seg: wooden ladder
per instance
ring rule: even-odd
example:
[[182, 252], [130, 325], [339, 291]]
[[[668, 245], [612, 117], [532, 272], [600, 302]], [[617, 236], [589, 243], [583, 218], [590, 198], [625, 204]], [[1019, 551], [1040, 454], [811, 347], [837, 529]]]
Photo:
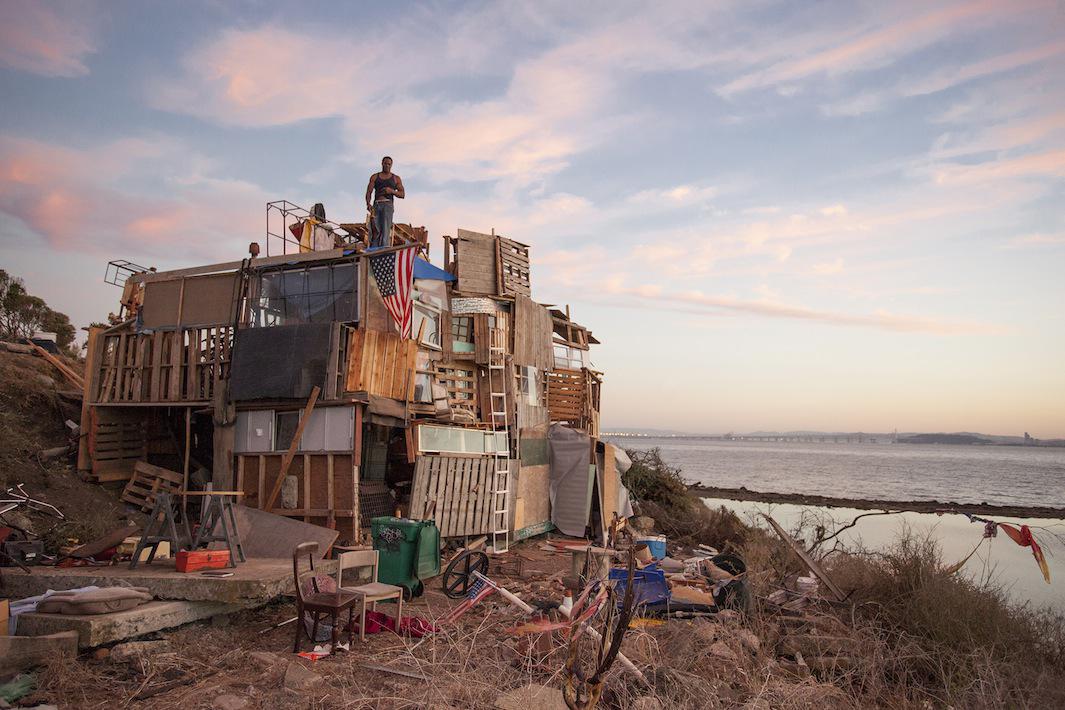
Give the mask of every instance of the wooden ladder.
[[[490, 409], [488, 420], [491, 428], [492, 482], [491, 500], [492, 510], [491, 526], [493, 551], [498, 554], [509, 551], [510, 532], [509, 527], [510, 460], [509, 453], [509, 405], [506, 389], [507, 376], [505, 330], [494, 327], [489, 329], [489, 355], [488, 374]], [[506, 443], [505, 450], [501, 452], [498, 440], [498, 433], [503, 433]]]

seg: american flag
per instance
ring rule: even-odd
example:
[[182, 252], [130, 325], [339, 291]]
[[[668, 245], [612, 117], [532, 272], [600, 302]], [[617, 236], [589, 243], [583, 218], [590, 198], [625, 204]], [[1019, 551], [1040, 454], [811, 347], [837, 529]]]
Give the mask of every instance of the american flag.
[[401, 338], [411, 338], [412, 315], [413, 269], [416, 247], [401, 250], [377, 256], [370, 256], [370, 268], [376, 281], [386, 307], [400, 331]]

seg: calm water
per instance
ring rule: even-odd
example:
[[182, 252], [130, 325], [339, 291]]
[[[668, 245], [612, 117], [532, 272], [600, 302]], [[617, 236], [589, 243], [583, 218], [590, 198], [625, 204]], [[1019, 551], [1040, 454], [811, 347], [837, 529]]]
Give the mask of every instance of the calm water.
[[[623, 438], [615, 442], [627, 448], [647, 449], [659, 446], [667, 463], [681, 468], [687, 480], [723, 487], [746, 487], [750, 490], [889, 500], [924, 500], [1065, 507], [1065, 449], [1029, 449], [1013, 447], [926, 446], [891, 444], [850, 444], [725, 442], [693, 439]], [[1003, 534], [986, 543], [960, 572], [976, 580], [990, 579], [1006, 588], [1014, 600], [1065, 611], [1065, 521], [1050, 519], [1009, 519], [1002, 521], [1030, 525], [1048, 558], [1053, 584], [1046, 585], [1028, 549], [1019, 547]], [[962, 515], [904, 514], [865, 518], [840, 537], [846, 543], [874, 549], [890, 546], [905, 525], [915, 532], [933, 536], [940, 544], [945, 565], [964, 558], [982, 538], [982, 525], [972, 524]], [[770, 513], [788, 530], [803, 514], [825, 515], [838, 522], [848, 522], [864, 511], [841, 508], [816, 508], [707, 499], [707, 505], [724, 505], [752, 522], [761, 523], [757, 513]]]
[[891, 500], [933, 500], [960, 502], [1065, 507], [1065, 449], [973, 446], [932, 446], [897, 444], [837, 444], [776, 442], [764, 443], [665, 438], [622, 438], [614, 441], [625, 448], [648, 449], [659, 446], [666, 461], [681, 468], [687, 480], [717, 487], [745, 487], [749, 490]]

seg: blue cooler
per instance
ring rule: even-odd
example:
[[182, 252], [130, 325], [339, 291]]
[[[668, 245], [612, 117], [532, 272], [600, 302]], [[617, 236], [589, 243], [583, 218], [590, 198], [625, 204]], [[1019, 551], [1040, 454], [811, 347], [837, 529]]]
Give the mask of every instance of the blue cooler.
[[666, 536], [649, 536], [638, 538], [637, 542], [647, 545], [649, 551], [652, 557], [657, 560], [663, 559], [667, 556], [666, 543]]

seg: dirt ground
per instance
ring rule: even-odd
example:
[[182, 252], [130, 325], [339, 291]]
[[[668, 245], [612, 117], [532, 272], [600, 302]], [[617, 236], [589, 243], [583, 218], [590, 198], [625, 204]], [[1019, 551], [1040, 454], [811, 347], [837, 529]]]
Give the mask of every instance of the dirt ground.
[[[38, 691], [22, 701], [48, 702], [71, 708], [141, 707], [158, 708], [493, 708], [502, 693], [534, 683], [561, 689], [566, 652], [564, 632], [518, 636], [510, 632], [528, 618], [495, 593], [439, 633], [422, 639], [400, 637], [388, 631], [370, 636], [361, 644], [356, 637], [351, 650], [313, 662], [292, 654], [294, 624], [271, 630], [271, 626], [294, 616], [294, 603], [283, 600], [259, 609], [151, 635], [142, 654], [117, 661], [118, 651], [99, 650], [38, 670]], [[627, 633], [623, 651], [646, 673], [650, 685], [642, 685], [616, 663], [609, 675], [601, 706], [623, 708], [671, 708], [736, 707], [753, 700], [751, 707], [853, 707], [843, 692], [829, 684], [789, 677], [775, 660], [772, 648], [740, 615], [730, 611], [719, 618], [636, 623]], [[561, 578], [570, 572], [570, 554], [540, 550], [536, 540], [514, 546], [505, 558], [525, 560], [521, 577], [490, 571], [490, 577], [535, 606], [537, 600], [561, 600]], [[426, 584], [425, 595], [404, 605], [404, 614], [436, 620], [460, 602], [443, 595], [438, 577]], [[582, 646], [582, 659], [591, 661], [591, 646]], [[392, 605], [381, 604], [380, 609], [388, 614]], [[312, 645], [303, 639], [304, 651]]]

